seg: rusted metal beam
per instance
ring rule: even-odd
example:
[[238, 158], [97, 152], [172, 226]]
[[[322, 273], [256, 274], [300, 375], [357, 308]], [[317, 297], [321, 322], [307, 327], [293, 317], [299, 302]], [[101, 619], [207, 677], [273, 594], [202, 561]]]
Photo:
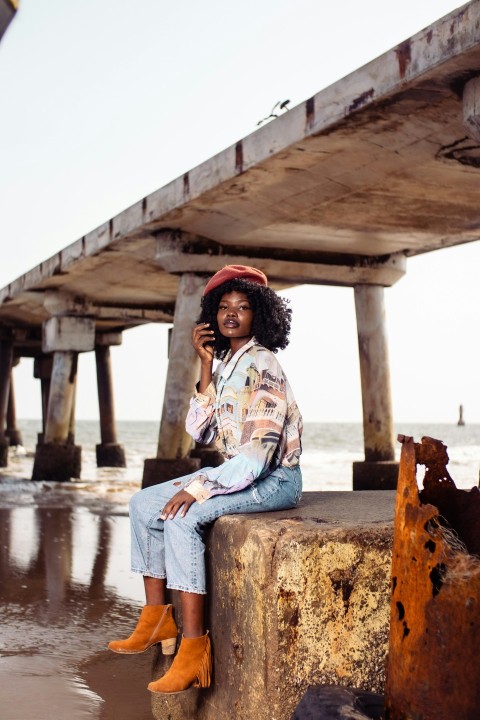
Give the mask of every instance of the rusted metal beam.
[[[402, 446], [396, 504], [392, 569], [391, 621], [386, 693], [386, 719], [396, 720], [478, 720], [480, 704], [480, 684], [478, 680], [478, 649], [480, 645], [480, 493], [477, 486], [468, 491], [457, 489], [446, 467], [449, 460], [446, 447], [441, 441], [426, 437], [418, 444], [409, 437], [399, 436]], [[426, 465], [422, 491], [417, 490], [416, 464]]]

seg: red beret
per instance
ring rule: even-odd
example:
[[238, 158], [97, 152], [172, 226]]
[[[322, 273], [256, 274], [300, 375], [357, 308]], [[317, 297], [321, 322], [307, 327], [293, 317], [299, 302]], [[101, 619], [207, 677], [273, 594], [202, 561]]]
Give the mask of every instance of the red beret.
[[244, 279], [249, 281], [258, 283], [267, 287], [267, 276], [260, 270], [252, 267], [241, 265], [227, 265], [212, 276], [207, 283], [203, 292], [203, 296], [207, 295], [213, 289], [230, 280], [237, 279]]

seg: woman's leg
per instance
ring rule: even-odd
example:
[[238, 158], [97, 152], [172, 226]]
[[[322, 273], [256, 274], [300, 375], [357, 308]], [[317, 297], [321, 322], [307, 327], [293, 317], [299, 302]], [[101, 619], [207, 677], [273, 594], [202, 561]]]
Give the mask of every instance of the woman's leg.
[[301, 493], [301, 474], [298, 468], [292, 469], [282, 468], [244, 490], [234, 493], [214, 496], [203, 503], [194, 502], [184, 517], [179, 512], [174, 518], [165, 520], [163, 526], [167, 587], [189, 593], [206, 594], [205, 561], [205, 535], [212, 522], [222, 515], [289, 509], [296, 505]]
[[179, 481], [172, 481], [135, 493], [130, 503], [130, 516], [132, 536], [132, 570], [143, 574], [146, 601], [135, 629], [130, 637], [123, 640], [111, 641], [108, 646], [114, 652], [127, 654], [143, 652], [155, 644], [161, 642], [163, 654], [173, 654], [175, 650], [177, 629], [172, 613], [172, 606], [166, 603], [166, 586], [165, 555], [163, 537], [163, 522], [159, 517], [165, 504], [179, 489], [173, 483]]
[[145, 605], [162, 605], [166, 604], [166, 580], [164, 579], [147, 576], [143, 576], [146, 601]]
[[[131, 569], [149, 579], [145, 585], [145, 592], [149, 594], [147, 598], [147, 604], [154, 604], [154, 600], [162, 597], [164, 593], [166, 575], [164, 537], [164, 522], [160, 517], [164, 506], [172, 496], [178, 492], [179, 484], [188, 480], [190, 476], [186, 476], [177, 480], [172, 480], [149, 487], [138, 492], [131, 498], [129, 510], [131, 529]], [[164, 583], [155, 583], [154, 580], [162, 580]]]
[[[180, 597], [182, 610], [183, 626], [183, 636], [189, 638], [198, 637], [205, 634], [204, 623], [205, 595], [180, 591]], [[166, 581], [161, 579], [144, 576], [144, 582], [146, 601], [146, 605], [155, 606], [166, 605]]]
[[187, 638], [194, 638], [202, 636], [205, 634], [204, 624], [205, 594], [180, 591], [180, 595], [182, 611], [183, 625], [183, 636]]

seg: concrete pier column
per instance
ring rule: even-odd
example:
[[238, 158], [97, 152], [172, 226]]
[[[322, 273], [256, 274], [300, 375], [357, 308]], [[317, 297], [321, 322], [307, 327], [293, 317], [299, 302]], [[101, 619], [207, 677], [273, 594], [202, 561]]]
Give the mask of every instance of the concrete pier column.
[[10, 384], [8, 401], [7, 412], [7, 416], [6, 433], [10, 446], [16, 446], [23, 445], [22, 435], [16, 424], [16, 412], [14, 386], [13, 372], [12, 370], [10, 377]]
[[50, 318], [44, 325], [42, 349], [44, 353], [53, 352], [53, 363], [43, 444], [37, 444], [32, 479], [37, 480], [41, 479], [63, 481], [80, 476], [81, 462], [81, 448], [70, 442], [72, 414], [74, 399], [78, 352], [94, 350], [95, 324], [92, 319], [73, 316], [59, 316]]
[[[75, 430], [76, 408], [77, 382], [77, 374], [78, 366], [76, 365], [75, 369], [75, 373], [73, 385], [70, 414], [68, 435], [67, 440], [68, 444], [75, 444]], [[77, 358], [77, 364], [78, 362], [78, 356]]]
[[34, 378], [40, 379], [41, 385], [42, 419], [42, 433], [38, 435], [38, 444], [42, 444], [44, 440], [46, 425], [48, 410], [48, 401], [50, 390], [51, 377], [53, 364], [53, 355], [45, 355], [37, 356], [34, 361]]
[[394, 461], [394, 438], [387, 339], [384, 302], [384, 290], [383, 286], [367, 285], [357, 285], [354, 290], [360, 363], [362, 397], [365, 462], [353, 462], [353, 490], [378, 489], [395, 489], [398, 475], [398, 463]]
[[67, 442], [70, 430], [70, 424], [78, 357], [77, 353], [72, 351], [62, 352], [54, 352], [52, 373], [49, 397], [45, 436], [45, 443], [60, 442]]
[[9, 440], [5, 433], [11, 374], [13, 359], [13, 342], [9, 339], [0, 339], [0, 467], [6, 467], [8, 463], [8, 456]]
[[95, 347], [100, 423], [101, 443], [96, 445], [97, 467], [126, 467], [124, 448], [117, 441], [115, 421], [113, 386], [111, 365], [110, 348], [111, 344], [120, 345], [122, 340], [121, 333], [110, 333], [103, 335], [97, 335]]
[[185, 430], [185, 419], [189, 405], [189, 401], [199, 377], [199, 361], [191, 342], [192, 328], [200, 310], [200, 302], [205, 282], [205, 278], [186, 272], [180, 279], [175, 308], [173, 329], [169, 352], [169, 361], [157, 451], [157, 457], [145, 460], [142, 488], [193, 472], [200, 467], [200, 459], [188, 457], [194, 443]]

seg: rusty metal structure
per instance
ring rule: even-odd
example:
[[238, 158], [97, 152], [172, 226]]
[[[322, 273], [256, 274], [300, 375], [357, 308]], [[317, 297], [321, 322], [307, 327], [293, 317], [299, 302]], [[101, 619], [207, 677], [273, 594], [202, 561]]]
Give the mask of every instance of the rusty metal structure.
[[[478, 720], [480, 713], [480, 682], [478, 678], [478, 649], [480, 645], [480, 492], [477, 486], [468, 491], [457, 489], [446, 467], [449, 460], [446, 446], [441, 441], [426, 437], [416, 444], [411, 437], [399, 436], [402, 446], [396, 502], [392, 570], [391, 620], [386, 692], [386, 720]], [[416, 471], [419, 464], [426, 467], [422, 490], [418, 489]]]

